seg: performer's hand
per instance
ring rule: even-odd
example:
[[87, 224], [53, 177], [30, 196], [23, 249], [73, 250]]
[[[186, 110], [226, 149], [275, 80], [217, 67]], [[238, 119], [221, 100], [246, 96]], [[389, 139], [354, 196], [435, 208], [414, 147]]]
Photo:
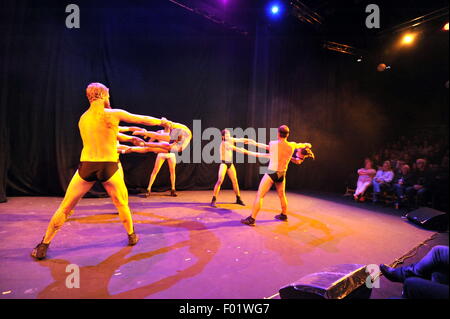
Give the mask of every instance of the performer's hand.
[[168, 120], [166, 119], [168, 118], [162, 117], [161, 120], [161, 126], [171, 126], [172, 122]]
[[128, 127], [128, 131], [131, 132], [140, 131], [144, 130], [143, 128], [139, 127]]
[[146, 136], [148, 131], [144, 129], [140, 129], [142, 130], [134, 131], [132, 135]]
[[124, 145], [123, 146], [122, 144], [118, 146], [117, 151], [122, 154], [130, 153], [132, 152], [132, 148], [128, 146]]
[[130, 141], [133, 145], [138, 146], [145, 146], [145, 141], [138, 137], [132, 137]]

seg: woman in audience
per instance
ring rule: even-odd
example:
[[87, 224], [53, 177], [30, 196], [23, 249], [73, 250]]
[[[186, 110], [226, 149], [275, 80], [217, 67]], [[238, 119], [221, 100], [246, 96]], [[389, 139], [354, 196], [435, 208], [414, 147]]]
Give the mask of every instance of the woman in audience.
[[373, 163], [370, 159], [366, 159], [365, 162], [364, 168], [361, 168], [357, 171], [359, 176], [358, 178], [356, 191], [355, 192], [353, 196], [356, 201], [364, 201], [364, 195], [368, 187], [371, 186], [373, 177], [375, 176], [376, 172], [372, 167]]

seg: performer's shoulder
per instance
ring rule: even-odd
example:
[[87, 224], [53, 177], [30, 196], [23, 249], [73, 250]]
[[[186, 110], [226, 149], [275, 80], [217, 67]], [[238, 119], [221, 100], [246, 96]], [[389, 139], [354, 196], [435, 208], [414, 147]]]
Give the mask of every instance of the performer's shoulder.
[[125, 113], [126, 111], [122, 109], [112, 108], [110, 109], [105, 109], [105, 112], [111, 114], [116, 114]]

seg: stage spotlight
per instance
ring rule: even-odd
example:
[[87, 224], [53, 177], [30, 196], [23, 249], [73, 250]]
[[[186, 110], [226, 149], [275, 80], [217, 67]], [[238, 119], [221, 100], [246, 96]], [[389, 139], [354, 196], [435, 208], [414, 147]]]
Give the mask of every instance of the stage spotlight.
[[405, 34], [402, 39], [401, 43], [405, 45], [409, 45], [413, 43], [415, 39], [416, 35], [411, 33], [407, 33], [409, 34]]
[[443, 26], [442, 30], [445, 31], [449, 31], [449, 23], [448, 22]]
[[362, 57], [359, 57], [359, 59], [358, 57], [356, 61], [358, 62], [362, 62], [363, 58], [362, 60]]
[[281, 15], [283, 9], [281, 4], [277, 2], [273, 3], [270, 3], [267, 10], [268, 10], [269, 15], [273, 17], [277, 17]]

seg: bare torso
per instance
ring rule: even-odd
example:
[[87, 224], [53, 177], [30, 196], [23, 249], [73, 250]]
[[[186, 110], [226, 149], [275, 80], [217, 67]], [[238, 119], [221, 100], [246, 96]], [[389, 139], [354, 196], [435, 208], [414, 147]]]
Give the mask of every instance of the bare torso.
[[222, 141], [220, 145], [220, 160], [226, 162], [231, 163], [233, 160], [233, 150], [232, 146], [234, 145], [234, 141], [235, 140], [231, 139], [227, 141]]
[[290, 162], [295, 149], [295, 143], [292, 143], [285, 140], [274, 141], [270, 142], [269, 146], [270, 160], [269, 164], [268, 169], [273, 171], [284, 172], [286, 171]]
[[101, 162], [117, 162], [119, 157], [117, 150], [117, 140], [119, 120], [117, 116], [114, 115], [114, 110], [91, 106], [81, 117], [79, 121], [79, 128], [83, 144], [83, 148], [80, 161]]

